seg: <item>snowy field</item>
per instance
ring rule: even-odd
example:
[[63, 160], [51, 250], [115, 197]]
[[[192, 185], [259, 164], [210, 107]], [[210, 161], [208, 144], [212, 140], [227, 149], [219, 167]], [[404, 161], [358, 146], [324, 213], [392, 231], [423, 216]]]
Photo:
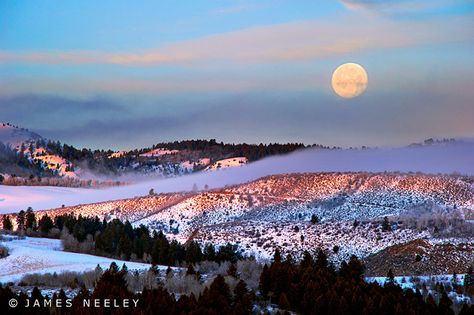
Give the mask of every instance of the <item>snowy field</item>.
[[152, 187], [156, 193], [164, 192], [191, 191], [195, 185], [201, 190], [206, 184], [210, 188], [217, 188], [247, 182], [265, 176], [275, 174], [330, 171], [362, 171], [377, 172], [390, 171], [436, 173], [449, 174], [455, 172], [468, 175], [474, 175], [474, 140], [461, 142], [452, 142], [433, 145], [392, 149], [336, 150], [309, 149], [286, 155], [272, 157], [251, 163], [241, 167], [224, 169], [218, 172], [204, 172], [168, 179], [144, 181], [128, 186], [100, 189], [91, 189], [52, 187], [28, 187], [0, 186], [0, 213], [8, 213], [17, 212], [30, 206], [37, 210], [56, 208], [63, 205], [69, 206], [146, 195]]
[[0, 242], [1, 245], [8, 247], [10, 255], [5, 258], [0, 259], [0, 283], [14, 282], [20, 280], [24, 275], [32, 273], [50, 273], [68, 271], [80, 272], [92, 270], [99, 264], [105, 271], [114, 260], [120, 268], [125, 262], [129, 270], [141, 270], [151, 268], [149, 264], [129, 262], [117, 260], [96, 256], [84, 254], [66, 252], [62, 251], [61, 241], [56, 239], [37, 238], [27, 237], [24, 239], [12, 239]]

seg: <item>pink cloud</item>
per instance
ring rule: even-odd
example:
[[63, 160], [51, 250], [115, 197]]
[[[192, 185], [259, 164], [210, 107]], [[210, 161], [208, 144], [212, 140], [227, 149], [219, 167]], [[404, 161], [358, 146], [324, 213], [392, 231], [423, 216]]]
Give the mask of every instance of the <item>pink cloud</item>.
[[133, 66], [157, 66], [166, 64], [187, 65], [196, 63], [221, 61], [245, 63], [265, 63], [327, 58], [331, 56], [373, 49], [384, 49], [460, 41], [472, 41], [472, 17], [454, 17], [415, 21], [396, 21], [376, 16], [344, 15], [336, 19], [317, 21], [307, 21], [257, 27], [169, 44], [150, 51], [133, 53], [84, 51], [58, 52], [0, 52], [0, 63], [65, 64], [109, 64]]

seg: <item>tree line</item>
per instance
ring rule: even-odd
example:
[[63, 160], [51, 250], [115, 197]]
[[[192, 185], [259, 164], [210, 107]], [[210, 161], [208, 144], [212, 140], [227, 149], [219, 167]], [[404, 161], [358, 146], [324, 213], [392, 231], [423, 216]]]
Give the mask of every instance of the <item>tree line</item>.
[[270, 155], [289, 153], [307, 147], [302, 143], [291, 143], [281, 144], [277, 143], [263, 144], [249, 144], [245, 143], [239, 144], [234, 144], [218, 142], [214, 139], [206, 140], [197, 139], [199, 140], [188, 140], [154, 144], [153, 147], [136, 152], [138, 153], [142, 153], [152, 149], [163, 148], [174, 150], [201, 151], [203, 155], [218, 158], [222, 158], [232, 156], [240, 156], [245, 157], [250, 161], [254, 161]]
[[[62, 238], [65, 250], [117, 258], [125, 260], [141, 261], [154, 264], [174, 266], [184, 263], [194, 263], [206, 260], [218, 262], [227, 261], [236, 262], [241, 256], [235, 245], [229, 244], [216, 248], [213, 244], [208, 244], [202, 248], [196, 241], [189, 241], [183, 245], [175, 240], [169, 240], [162, 232], [150, 231], [148, 227], [141, 225], [134, 228], [129, 221], [123, 222], [117, 218], [109, 221], [101, 220], [97, 216], [93, 217], [76, 216], [72, 214], [56, 215], [53, 220], [49, 215], [45, 214], [38, 220], [34, 211], [29, 207], [26, 211], [20, 211], [16, 217], [17, 232], [33, 236], [58, 238]], [[13, 231], [12, 218], [8, 215], [3, 215], [2, 224], [4, 230]]]
[[[444, 290], [438, 305], [430, 293], [425, 300], [421, 293], [410, 289], [402, 290], [394, 281], [390, 273], [384, 286], [380, 286], [377, 282], [370, 283], [364, 280], [364, 265], [353, 255], [348, 262], [342, 262], [337, 271], [328, 261], [327, 256], [322, 250], [318, 251], [315, 260], [306, 250], [303, 254], [303, 258], [299, 264], [295, 264], [290, 255], [284, 260], [277, 249], [272, 264], [263, 268], [260, 280], [260, 292], [264, 298], [280, 306], [280, 308], [302, 314], [351, 314], [355, 315], [374, 314], [392, 314], [396, 315], [409, 314], [454, 314], [451, 307], [453, 303]], [[472, 306], [464, 305], [460, 314], [472, 314], [474, 310]]]
[[[363, 279], [364, 265], [354, 256], [347, 262], [343, 262], [337, 270], [328, 261], [324, 252], [320, 249], [314, 257], [308, 252], [304, 252], [300, 263], [295, 263], [291, 257], [282, 258], [277, 248], [271, 264], [265, 266], [261, 274], [259, 290], [255, 291], [249, 290], [245, 282], [240, 280], [234, 268], [229, 268], [226, 275], [217, 275], [198, 297], [194, 294], [175, 296], [162, 287], [145, 287], [142, 292], [131, 292], [128, 288], [126, 279], [129, 272], [125, 264], [121, 269], [114, 263], [101, 275], [92, 292], [83, 287], [72, 300], [72, 308], [59, 308], [55, 306], [58, 299], [62, 301], [61, 305], [66, 305], [66, 294], [62, 290], [52, 296], [52, 307], [35, 307], [35, 314], [196, 314], [233, 314], [237, 315], [254, 314], [270, 314], [269, 309], [273, 310], [273, 314], [320, 314], [340, 315], [391, 314], [395, 315], [418, 314], [430, 314], [449, 315], [454, 314], [451, 301], [445, 291], [437, 304], [430, 294], [425, 299], [419, 291], [403, 290], [393, 282], [393, 278], [388, 277], [384, 287], [376, 283], [368, 283]], [[15, 293], [8, 287], [0, 288], [0, 305], [6, 314], [30, 314], [31, 310], [24, 307], [27, 299], [31, 301], [39, 300], [41, 305], [50, 298], [45, 297], [38, 288], [33, 289], [31, 296], [21, 293]], [[120, 306], [124, 300], [139, 299], [137, 307], [121, 308], [93, 308], [83, 307], [83, 299], [117, 299]], [[474, 307], [464, 303], [458, 314], [463, 315], [474, 313]], [[15, 298], [21, 303], [14, 309], [5, 307], [11, 298]], [[232, 290], [228, 281], [238, 281]], [[189, 268], [188, 274], [199, 277], [194, 273]]]

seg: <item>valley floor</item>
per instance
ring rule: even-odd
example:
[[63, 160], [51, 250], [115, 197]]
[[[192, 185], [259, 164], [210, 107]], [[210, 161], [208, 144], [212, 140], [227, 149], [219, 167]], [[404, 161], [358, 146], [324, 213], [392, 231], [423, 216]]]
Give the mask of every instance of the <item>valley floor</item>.
[[9, 256], [0, 259], [0, 283], [5, 283], [19, 281], [25, 274], [42, 273], [59, 273], [65, 271], [71, 271], [82, 272], [95, 269], [97, 265], [106, 270], [114, 260], [120, 267], [125, 263], [130, 270], [138, 270], [149, 269], [151, 265], [143, 263], [137, 263], [84, 254], [67, 252], [62, 250], [61, 240], [55, 239], [39, 238], [27, 237], [23, 239], [18, 239], [14, 237], [4, 236], [5, 240], [1, 241], [0, 245], [6, 246], [9, 250]]

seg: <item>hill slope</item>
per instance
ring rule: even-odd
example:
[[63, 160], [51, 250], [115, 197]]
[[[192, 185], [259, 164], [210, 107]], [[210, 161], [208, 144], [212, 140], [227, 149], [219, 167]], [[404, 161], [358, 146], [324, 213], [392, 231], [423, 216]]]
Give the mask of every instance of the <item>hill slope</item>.
[[[238, 244], [243, 253], [265, 259], [271, 256], [275, 246], [280, 247], [284, 253], [299, 257], [302, 250], [311, 250], [319, 246], [329, 252], [332, 260], [337, 261], [348, 258], [353, 254], [366, 257], [391, 246], [419, 239], [444, 239], [456, 235], [448, 231], [452, 224], [466, 224], [463, 218], [474, 211], [474, 188], [469, 177], [394, 173], [305, 173], [268, 176], [248, 183], [220, 189], [190, 193], [170, 193], [47, 210], [37, 214], [47, 213], [53, 217], [59, 214], [71, 213], [89, 216], [96, 215], [103, 219], [118, 218], [131, 221], [134, 226], [143, 224], [153, 229], [162, 231], [170, 237], [185, 242], [191, 239], [196, 240], [202, 244], [211, 243], [219, 245], [229, 242]], [[383, 219], [386, 215], [391, 222], [389, 228], [384, 227]], [[424, 221], [435, 222], [433, 226], [423, 226]], [[440, 226], [436, 226], [441, 217]]]
[[25, 144], [27, 147], [30, 143], [34, 143], [39, 140], [44, 139], [39, 135], [26, 129], [15, 126], [5, 123], [0, 123], [0, 142], [1, 142], [13, 148], [19, 149], [22, 144]]

